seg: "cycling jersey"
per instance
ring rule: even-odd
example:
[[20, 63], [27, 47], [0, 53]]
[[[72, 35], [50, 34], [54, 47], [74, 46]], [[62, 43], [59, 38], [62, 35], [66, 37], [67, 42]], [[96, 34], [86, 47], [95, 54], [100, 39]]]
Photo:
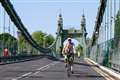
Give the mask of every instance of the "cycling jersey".
[[67, 53], [74, 53], [74, 48], [73, 50], [74, 43], [71, 42], [70, 44], [69, 42], [67, 43], [66, 44], [64, 48], [64, 52]]

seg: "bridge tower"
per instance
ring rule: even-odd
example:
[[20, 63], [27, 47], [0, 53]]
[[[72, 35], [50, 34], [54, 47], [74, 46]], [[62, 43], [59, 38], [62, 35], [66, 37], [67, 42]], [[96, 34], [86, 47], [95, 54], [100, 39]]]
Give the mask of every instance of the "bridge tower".
[[84, 13], [83, 14], [81, 20], [81, 29], [80, 29], [82, 34], [81, 38], [82, 36], [82, 40], [83, 52], [83, 56], [86, 57], [86, 38], [87, 34], [86, 27], [86, 21]]
[[[86, 29], [86, 20], [84, 14], [82, 15], [81, 22], [80, 27], [81, 25], [81, 29], [77, 30], [78, 29], [71, 29], [73, 30], [67, 29], [63, 29], [63, 19], [61, 14], [59, 14], [58, 21], [57, 36], [56, 48], [56, 52], [59, 54], [60, 53], [61, 55], [61, 49], [62, 51], [64, 41], [69, 37], [75, 39], [79, 42], [79, 44], [82, 48], [82, 52], [83, 56], [82, 54], [83, 57], [87, 55], [85, 55], [86, 53], [86, 38], [87, 34]], [[79, 56], [79, 53], [78, 54]]]
[[84, 34], [85, 38], [86, 37], [86, 33], [85, 35], [86, 31], [86, 22], [85, 15], [83, 13], [81, 20], [81, 30]]
[[56, 52], [60, 54], [61, 54], [61, 51], [63, 47], [62, 41], [63, 43], [62, 38], [63, 26], [63, 20], [61, 12], [58, 17], [58, 19], [57, 24], [58, 22], [57, 27], [57, 34], [56, 32], [57, 36], [57, 40], [56, 47]]

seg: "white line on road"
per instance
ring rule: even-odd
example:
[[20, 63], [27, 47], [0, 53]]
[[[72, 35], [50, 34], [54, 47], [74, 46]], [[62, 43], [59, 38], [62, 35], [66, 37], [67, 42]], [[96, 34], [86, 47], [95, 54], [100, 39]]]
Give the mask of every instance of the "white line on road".
[[27, 73], [21, 76], [24, 77], [28, 75], [32, 74], [32, 72], [28, 72], [30, 73]]
[[40, 71], [40, 70], [44, 69], [44, 70], [49, 68], [51, 66], [56, 64], [57, 63], [59, 62], [51, 62], [53, 63], [49, 63], [49, 64], [44, 66], [37, 69], [36, 70], [38, 71], [34, 72], [29, 72], [24, 74], [19, 77], [17, 77], [10, 80], [18, 80], [22, 78], [27, 77], [27, 76], [32, 74], [33, 73], [35, 75], [39, 73]]
[[[51, 63], [47, 65], [39, 68], [35, 70], [40, 70], [49, 66], [50, 64], [51, 66]], [[53, 63], [52, 62], [52, 64], [53, 64]]]
[[37, 75], [40, 71], [38, 71], [33, 74], [33, 75]]
[[41, 68], [43, 71], [49, 68], [51, 67], [49, 66], [52, 66], [60, 62], [54, 62], [52, 63], [47, 65], [37, 69], [39, 71], [37, 71], [32, 75], [36, 75], [40, 72]]

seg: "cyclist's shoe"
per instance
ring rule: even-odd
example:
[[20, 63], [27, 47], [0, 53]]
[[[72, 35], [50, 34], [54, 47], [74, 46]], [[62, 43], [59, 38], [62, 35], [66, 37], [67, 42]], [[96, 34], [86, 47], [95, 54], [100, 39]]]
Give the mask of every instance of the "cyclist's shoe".
[[73, 66], [71, 66], [71, 72], [73, 75]]
[[75, 72], [71, 71], [72, 74]]
[[67, 63], [65, 63], [65, 69], [67, 67]]

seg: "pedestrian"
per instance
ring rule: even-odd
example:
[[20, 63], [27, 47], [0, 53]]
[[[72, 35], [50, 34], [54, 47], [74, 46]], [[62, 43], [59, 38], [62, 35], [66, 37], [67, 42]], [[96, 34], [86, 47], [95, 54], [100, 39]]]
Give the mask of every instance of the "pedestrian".
[[4, 47], [3, 55], [4, 57], [8, 57], [9, 56], [9, 52], [7, 46], [5, 49]]

